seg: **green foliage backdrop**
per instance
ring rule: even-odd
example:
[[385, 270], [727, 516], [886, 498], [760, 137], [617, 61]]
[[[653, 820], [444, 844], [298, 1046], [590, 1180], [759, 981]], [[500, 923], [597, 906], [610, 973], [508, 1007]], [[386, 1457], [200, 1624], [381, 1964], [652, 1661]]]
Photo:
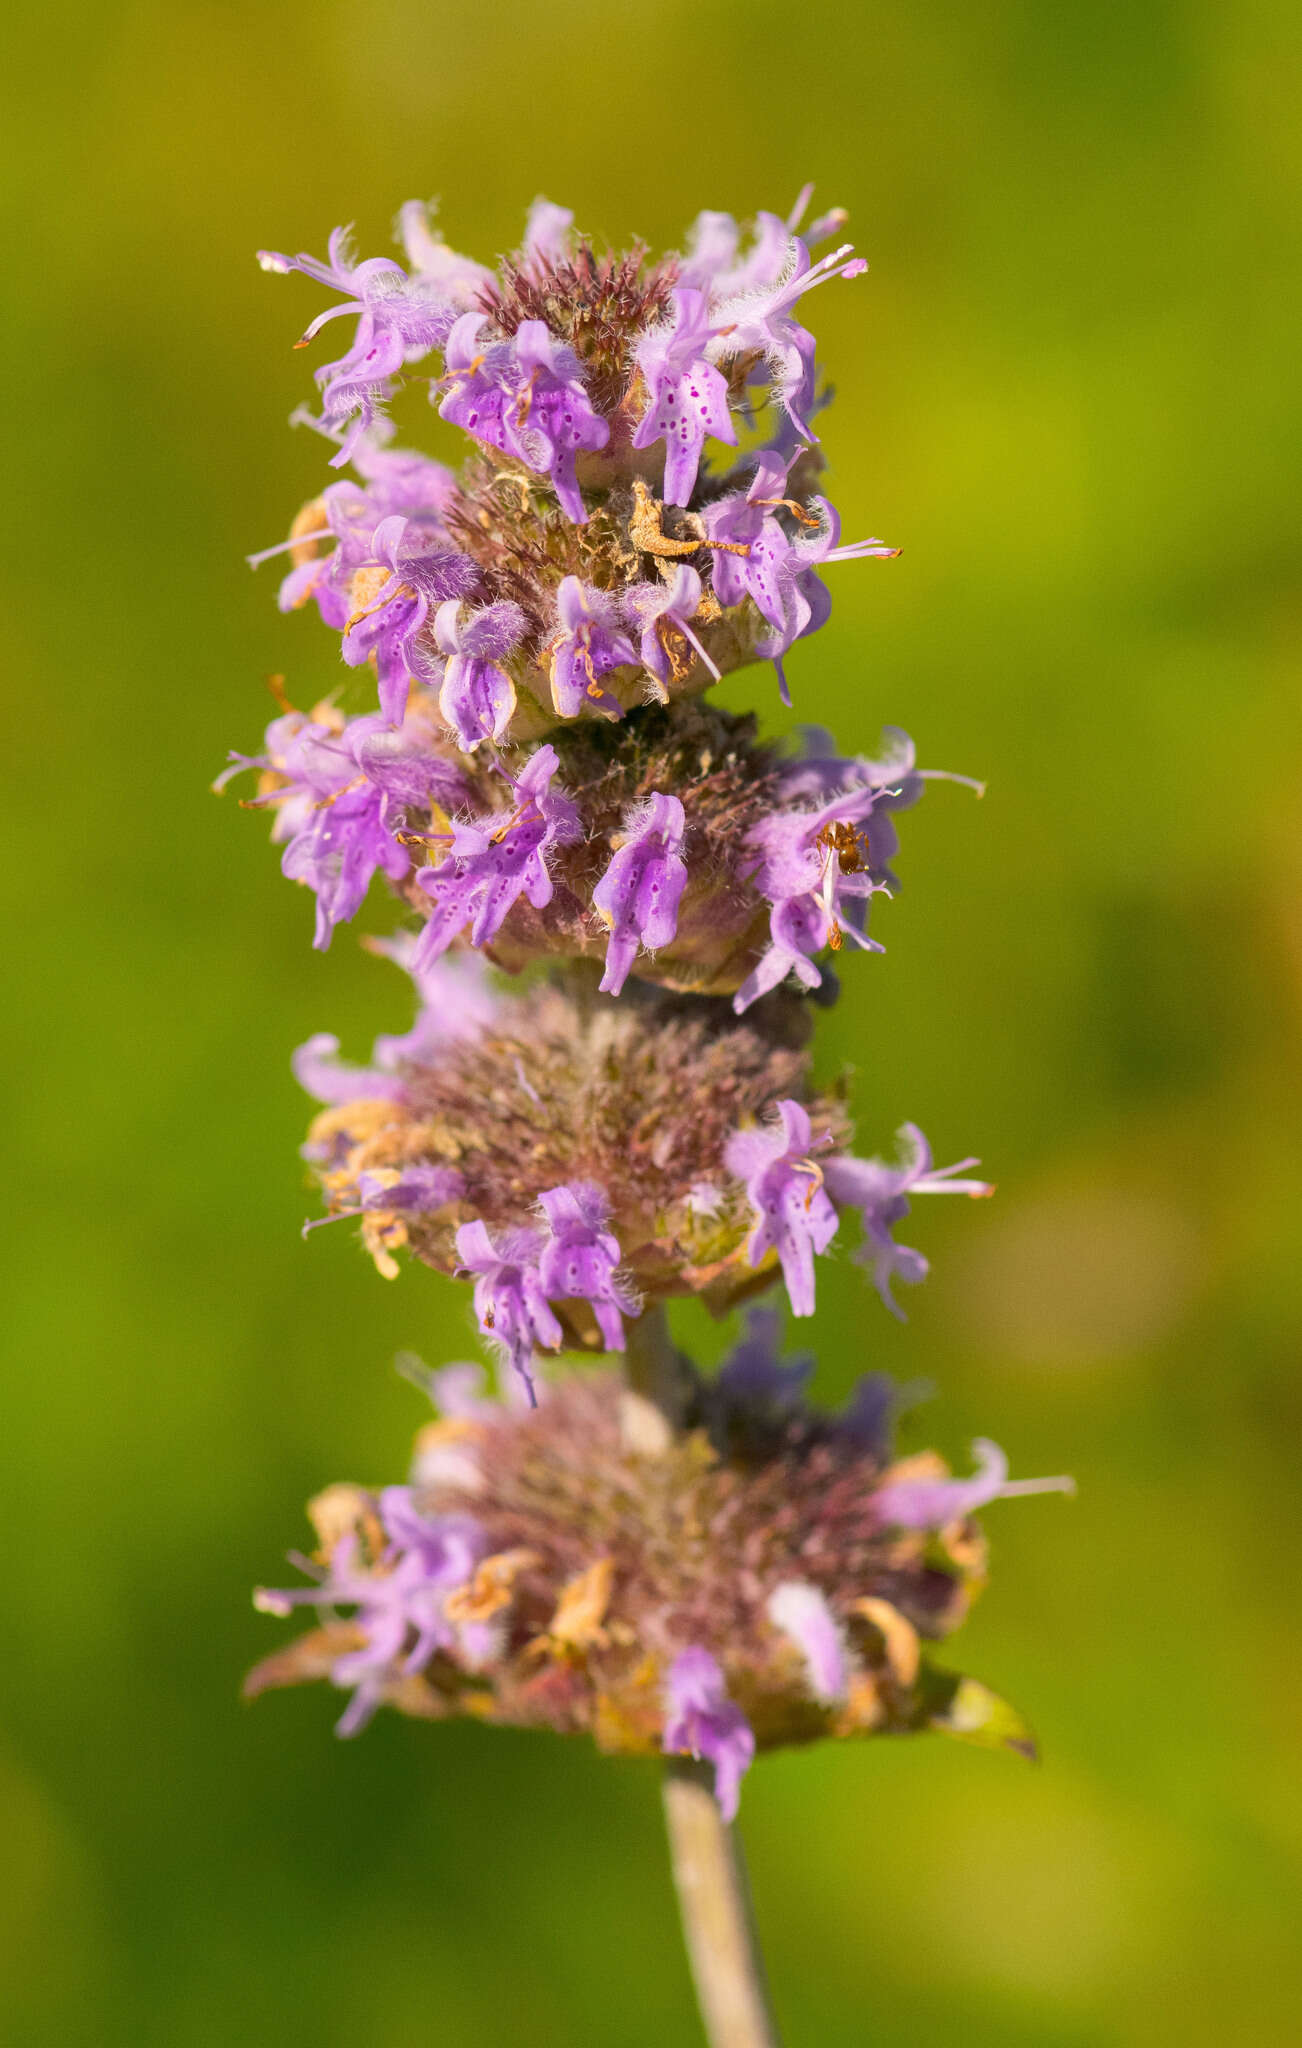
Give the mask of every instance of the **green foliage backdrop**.
[[[246, 1597], [303, 1535], [300, 1501], [330, 1477], [397, 1477], [422, 1407], [388, 1363], [403, 1344], [440, 1363], [470, 1347], [462, 1297], [424, 1272], [381, 1283], [342, 1229], [299, 1243], [301, 1100], [286, 1070], [291, 1045], [328, 1027], [355, 1053], [404, 1020], [402, 985], [345, 931], [325, 959], [309, 952], [310, 902], [280, 879], [260, 821], [204, 793], [227, 748], [256, 739], [271, 668], [305, 701], [332, 680], [328, 639], [243, 567], [320, 477], [320, 444], [282, 431], [313, 361], [288, 349], [316, 296], [254, 268], [256, 245], [317, 249], [340, 219], [380, 252], [397, 202], [438, 192], [453, 244], [485, 256], [512, 245], [539, 189], [599, 234], [673, 244], [698, 206], [785, 209], [805, 177], [850, 209], [870, 278], [820, 295], [815, 324], [841, 394], [825, 435], [846, 529], [903, 543], [900, 561], [836, 570], [834, 626], [791, 659], [797, 711], [866, 746], [886, 719], [911, 728], [927, 762], [987, 776], [987, 801], [940, 785], [906, 824], [905, 897], [879, 917], [887, 958], [853, 963], [823, 1058], [853, 1065], [862, 1144], [916, 1116], [946, 1158], [975, 1149], [1001, 1186], [995, 1203], [935, 1205], [917, 1226], [935, 1272], [895, 1329], [846, 1263], [828, 1266], [814, 1332], [829, 1397], [869, 1363], [938, 1386], [921, 1424], [957, 1457], [978, 1430], [1003, 1441], [1021, 1472], [1074, 1468], [1082, 1494], [993, 1509], [995, 1581], [960, 1644], [965, 1662], [1030, 1713], [1047, 1754], [1041, 1769], [929, 1742], [849, 1746], [764, 1761], [743, 1810], [778, 1999], [794, 2048], [1292, 2043], [1301, 1986], [1289, 1922], [1299, 1840], [1297, 1540], [1302, 796], [1296, 520], [1299, 132], [1289, 103], [1298, 39], [1268, 0], [948, 0], [905, 10], [648, 0], [646, 5], [207, 0], [50, 4], [8, 30], [6, 413], [11, 996], [4, 1007], [12, 1360], [0, 1437], [7, 1595], [0, 1751], [0, 2038], [18, 2048], [345, 2048], [513, 2042], [639, 2048], [696, 2038], [658, 1830], [654, 1772], [537, 1737], [379, 1721], [359, 1743], [335, 1745], [324, 1689], [238, 1707], [240, 1671], [283, 1634]], [[772, 679], [755, 671], [728, 694], [773, 709]]]

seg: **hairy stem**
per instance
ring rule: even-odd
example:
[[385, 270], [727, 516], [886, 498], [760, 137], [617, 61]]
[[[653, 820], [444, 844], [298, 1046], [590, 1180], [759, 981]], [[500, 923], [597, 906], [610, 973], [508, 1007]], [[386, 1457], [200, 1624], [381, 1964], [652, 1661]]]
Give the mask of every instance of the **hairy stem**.
[[626, 1378], [629, 1389], [657, 1408], [673, 1432], [681, 1428], [695, 1387], [695, 1376], [689, 1363], [673, 1344], [663, 1304], [653, 1303], [628, 1323], [626, 1333]]
[[709, 2048], [778, 2048], [778, 2035], [770, 2004], [740, 1844], [732, 1828], [724, 1820], [710, 1786], [710, 1771], [689, 1759], [675, 1758], [667, 1763], [663, 1790], [671, 1859], [685, 1937]]

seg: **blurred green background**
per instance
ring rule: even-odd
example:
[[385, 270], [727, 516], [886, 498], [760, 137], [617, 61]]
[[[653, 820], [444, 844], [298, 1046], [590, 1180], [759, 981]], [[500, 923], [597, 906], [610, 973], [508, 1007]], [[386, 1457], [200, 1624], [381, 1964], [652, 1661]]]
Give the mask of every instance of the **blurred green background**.
[[[847, 1263], [826, 1265], [814, 1333], [829, 1399], [867, 1364], [937, 1384], [917, 1426], [957, 1458], [979, 1430], [1003, 1442], [1020, 1473], [1074, 1469], [1081, 1496], [993, 1508], [995, 1579], [955, 1653], [1031, 1715], [1047, 1756], [1041, 1769], [935, 1742], [830, 1747], [762, 1762], [743, 1814], [778, 2003], [793, 2047], [1296, 2042], [1302, 1970], [1294, 1925], [1302, 1822], [1297, 1595], [1302, 747], [1297, 712], [1298, 172], [1295, 17], [1255, 0], [1011, 0], [893, 9], [588, 4], [56, 4], [11, 21], [6, 135], [10, 680], [13, 997], [6, 1003], [12, 1356], [0, 1441], [7, 1594], [0, 1756], [0, 2035], [7, 2047], [545, 2043], [651, 2048], [698, 2038], [660, 1839], [654, 1771], [539, 1737], [380, 1719], [360, 1742], [336, 1745], [325, 1688], [238, 1706], [241, 1671], [286, 1634], [247, 1602], [304, 1534], [300, 1501], [329, 1478], [398, 1476], [423, 1404], [389, 1369], [404, 1344], [436, 1363], [472, 1350], [462, 1295], [421, 1271], [386, 1287], [342, 1229], [300, 1244], [302, 1100], [286, 1056], [313, 1029], [336, 1029], [353, 1055], [407, 1020], [404, 985], [345, 929], [326, 958], [310, 952], [310, 899], [282, 882], [259, 821], [205, 793], [226, 752], [261, 732], [271, 668], [305, 701], [334, 678], [329, 638], [243, 567], [323, 477], [321, 444], [282, 427], [316, 360], [289, 350], [319, 294], [256, 271], [255, 246], [319, 249], [341, 219], [381, 254], [399, 201], [438, 192], [453, 245], [484, 257], [513, 245], [540, 189], [598, 234], [673, 245], [699, 207], [786, 209], [805, 178], [849, 209], [870, 278], [820, 293], [810, 314], [841, 395], [824, 434], [846, 529], [903, 543], [900, 561], [836, 569], [834, 625], [790, 660], [798, 706], [856, 748], [901, 721], [930, 763], [986, 776], [987, 800], [941, 785], [905, 825], [904, 897], [877, 918], [889, 955], [853, 965], [822, 1056], [854, 1064], [861, 1149], [915, 1116], [945, 1159], [976, 1150], [1001, 1186], [996, 1203], [924, 1206], [915, 1231], [935, 1270], [896, 1329]], [[728, 696], [775, 711], [771, 676], [753, 671]]]

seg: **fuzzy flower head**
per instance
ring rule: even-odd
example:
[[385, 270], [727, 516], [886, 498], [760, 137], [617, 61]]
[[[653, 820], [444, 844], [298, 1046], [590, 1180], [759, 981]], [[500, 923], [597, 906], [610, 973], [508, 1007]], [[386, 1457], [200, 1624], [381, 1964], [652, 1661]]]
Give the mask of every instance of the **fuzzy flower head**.
[[311, 1511], [325, 1546], [313, 1587], [258, 1597], [273, 1615], [307, 1603], [334, 1617], [257, 1668], [250, 1691], [324, 1676], [354, 1691], [339, 1732], [350, 1733], [382, 1702], [428, 1720], [472, 1712], [477, 1719], [589, 1734], [607, 1751], [694, 1756], [710, 1767], [722, 1812], [730, 1819], [755, 1754], [787, 1742], [931, 1729], [1027, 1751], [1032, 1741], [1014, 1713], [980, 1684], [933, 1668], [928, 1648], [959, 1625], [984, 1578], [984, 1547], [970, 1510], [995, 1495], [1042, 1490], [1055, 1482], [972, 1483], [951, 1481], [933, 1452], [892, 1467], [887, 1447], [865, 1447], [849, 1409], [830, 1415], [798, 1397], [780, 1416], [765, 1408], [729, 1443], [717, 1434], [710, 1384], [685, 1365], [685, 1429], [675, 1437], [645, 1433], [633, 1405], [601, 1374], [561, 1380], [537, 1408], [493, 1402], [463, 1383], [464, 1367], [427, 1377], [432, 1397], [451, 1404], [417, 1451], [422, 1480], [373, 1495], [356, 1488], [332, 1488]]

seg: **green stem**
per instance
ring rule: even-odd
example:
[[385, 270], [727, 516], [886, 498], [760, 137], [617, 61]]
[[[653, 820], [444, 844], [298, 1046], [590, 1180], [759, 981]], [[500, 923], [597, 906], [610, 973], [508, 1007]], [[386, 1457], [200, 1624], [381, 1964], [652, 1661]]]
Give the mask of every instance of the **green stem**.
[[667, 1763], [663, 1791], [672, 1866], [686, 1943], [709, 2048], [779, 2048], [779, 2038], [771, 2008], [740, 1843], [733, 1829], [725, 1822], [710, 1787], [710, 1772], [689, 1759], [673, 1758]]
[[690, 1364], [673, 1344], [663, 1303], [652, 1303], [626, 1326], [625, 1378], [631, 1391], [654, 1405], [674, 1433], [681, 1429], [696, 1382]]

